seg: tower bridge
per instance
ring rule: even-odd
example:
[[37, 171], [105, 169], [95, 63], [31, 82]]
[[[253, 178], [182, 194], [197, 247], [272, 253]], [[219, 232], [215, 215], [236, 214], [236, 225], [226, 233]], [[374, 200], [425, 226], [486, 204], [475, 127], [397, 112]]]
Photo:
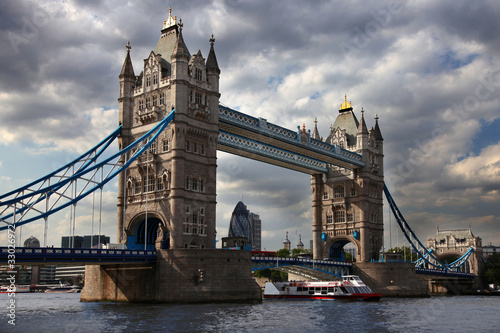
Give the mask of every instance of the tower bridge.
[[[304, 173], [311, 177], [313, 217], [312, 224], [314, 259], [340, 260], [343, 246], [350, 242], [356, 247], [359, 262], [378, 260], [383, 240], [383, 194], [384, 190], [383, 139], [376, 115], [374, 125], [369, 130], [362, 107], [359, 120], [346, 95], [326, 139], [320, 136], [316, 122], [312, 132], [303, 127], [293, 131], [221, 105], [219, 88], [220, 72], [216, 56], [213, 36], [209, 39], [210, 47], [206, 60], [200, 50], [193, 55], [189, 52], [182, 35], [183, 24], [169, 13], [156, 46], [144, 60], [144, 66], [138, 75], [133, 69], [129, 42], [119, 79], [119, 127], [113, 134], [80, 158], [51, 174], [18, 190], [0, 196], [0, 221], [11, 225], [20, 225], [43, 219], [47, 232], [49, 215], [64, 208], [75, 206], [79, 200], [100, 189], [114, 177], [118, 176], [117, 241], [126, 244], [129, 250], [157, 251], [155, 269], [122, 275], [109, 273], [103, 265], [88, 265], [86, 273], [86, 284], [81, 300], [172, 301], [190, 301], [241, 300], [241, 292], [250, 300], [260, 299], [260, 293], [250, 276], [251, 254], [240, 251], [215, 250], [217, 150], [223, 151]], [[102, 152], [116, 139], [121, 152], [109, 158], [103, 159]], [[125, 288], [121, 279], [143, 281], [149, 283]]]

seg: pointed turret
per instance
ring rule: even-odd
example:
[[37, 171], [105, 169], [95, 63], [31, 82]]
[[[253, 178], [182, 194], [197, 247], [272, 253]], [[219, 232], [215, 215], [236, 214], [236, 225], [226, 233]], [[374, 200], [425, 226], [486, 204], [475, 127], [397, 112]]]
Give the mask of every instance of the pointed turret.
[[364, 120], [364, 115], [363, 117], [364, 111], [362, 107], [361, 112], [361, 119], [359, 123], [358, 128], [357, 135], [361, 135], [365, 134], [368, 135], [369, 133], [366, 124]]
[[321, 140], [321, 138], [319, 134], [319, 132], [317, 128], [317, 119], [315, 118], [314, 124], [315, 124], [313, 133], [312, 138], [317, 140]]
[[174, 57], [176, 59], [185, 58], [187, 63], [190, 58], [190, 54], [185, 43], [183, 39], [182, 30], [182, 21], [181, 18], [178, 25], [179, 27], [179, 34], [173, 50], [171, 57], [173, 61]]
[[131, 48], [129, 40], [126, 45], [127, 51], [126, 57], [119, 76], [120, 79], [126, 77], [135, 79], [135, 76], [132, 63], [130, 56], [130, 50]]
[[369, 134], [364, 118], [364, 111], [362, 107], [361, 112], [361, 118], [358, 126], [358, 130], [356, 135], [357, 141], [357, 149], [358, 151], [363, 150], [368, 148], [368, 144]]
[[379, 118], [377, 114], [375, 117], [375, 123], [374, 136], [376, 140], [378, 140], [383, 141], [383, 137], [382, 137], [380, 129], [378, 124], [378, 120]]
[[209, 41], [211, 45], [210, 49], [206, 63], [206, 66], [207, 72], [212, 72], [212, 71], [220, 75], [220, 71], [216, 57], [214, 49], [214, 44], [215, 40], [213, 34], [212, 34]]

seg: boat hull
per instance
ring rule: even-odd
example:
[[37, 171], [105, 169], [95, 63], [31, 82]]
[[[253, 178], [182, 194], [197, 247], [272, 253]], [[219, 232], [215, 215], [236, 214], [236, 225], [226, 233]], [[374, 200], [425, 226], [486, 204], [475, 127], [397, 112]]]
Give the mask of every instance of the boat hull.
[[313, 300], [356, 300], [373, 301], [377, 301], [381, 299], [381, 294], [376, 293], [372, 294], [368, 294], [348, 295], [263, 295], [263, 299], [292, 299]]

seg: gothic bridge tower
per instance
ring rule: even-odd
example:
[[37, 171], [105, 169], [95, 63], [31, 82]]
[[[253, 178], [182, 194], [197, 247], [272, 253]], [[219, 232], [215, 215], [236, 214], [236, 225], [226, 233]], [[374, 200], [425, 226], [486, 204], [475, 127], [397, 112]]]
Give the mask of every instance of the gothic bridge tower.
[[119, 119], [122, 129], [119, 145], [122, 149], [145, 133], [175, 108], [175, 118], [152, 146], [119, 177], [118, 209], [118, 241], [127, 244], [128, 249], [161, 248], [179, 249], [186, 248], [214, 248], [216, 208], [216, 159], [218, 128], [219, 83], [220, 72], [214, 50], [214, 38], [210, 37], [210, 50], [206, 61], [200, 50], [191, 56], [182, 36], [182, 21], [172, 16], [170, 9], [168, 19], [163, 22], [163, 28], [156, 46], [144, 60], [144, 66], [140, 75], [135, 75], [130, 55], [130, 44], [127, 44], [127, 53], [120, 76]]
[[341, 104], [339, 113], [326, 139], [320, 138], [316, 124], [313, 134], [313, 138], [321, 140], [333, 145], [337, 145], [346, 150], [355, 152], [361, 155], [365, 166], [359, 169], [349, 170], [333, 165], [329, 165], [329, 172], [325, 175], [314, 175], [311, 182], [313, 194], [313, 236], [314, 258], [318, 259], [329, 258], [343, 260], [343, 247], [351, 241], [357, 249], [357, 261], [368, 261], [372, 259], [378, 259], [380, 251], [383, 245], [383, 196], [384, 173], [383, 164], [383, 139], [378, 123], [378, 116], [375, 116], [375, 127], [368, 130], [364, 118], [364, 110], [361, 108], [361, 118], [359, 122], [350, 103], [346, 100]]

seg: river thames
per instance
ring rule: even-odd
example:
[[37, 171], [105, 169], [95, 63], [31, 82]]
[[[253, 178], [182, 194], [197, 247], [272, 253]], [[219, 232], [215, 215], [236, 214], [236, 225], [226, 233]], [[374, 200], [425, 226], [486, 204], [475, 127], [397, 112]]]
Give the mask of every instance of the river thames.
[[55, 294], [31, 293], [15, 295], [15, 326], [9, 324], [8, 309], [10, 299], [7, 294], [0, 294], [0, 302], [2, 310], [0, 332], [199, 332], [347, 332], [351, 331], [364, 332], [400, 332], [409, 330], [413, 332], [498, 332], [500, 327], [500, 297], [476, 296], [434, 296], [430, 298], [386, 298], [376, 302], [348, 301], [313, 301], [267, 300], [260, 304], [207, 304], [185, 305], [109, 303], [83, 303], [79, 301], [80, 295], [63, 293]]

